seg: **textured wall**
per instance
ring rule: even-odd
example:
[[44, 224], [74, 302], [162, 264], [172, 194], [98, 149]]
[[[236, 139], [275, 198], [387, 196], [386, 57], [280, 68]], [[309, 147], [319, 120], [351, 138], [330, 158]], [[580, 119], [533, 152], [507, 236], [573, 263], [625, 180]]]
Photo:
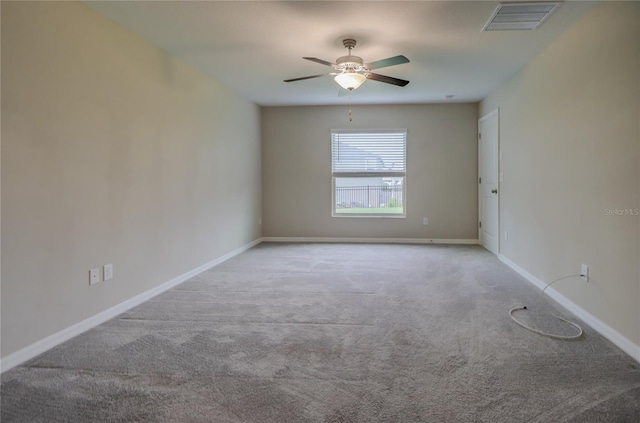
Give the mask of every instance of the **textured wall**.
[[500, 140], [503, 157], [501, 167], [505, 179], [501, 186], [501, 231], [509, 230], [509, 239], [501, 241], [501, 253], [541, 280], [548, 282], [562, 276], [579, 273], [581, 263], [589, 264], [592, 280], [588, 285], [576, 278], [564, 281], [554, 286], [567, 297], [640, 347], [640, 218], [637, 211], [640, 207], [640, 104], [640, 4], [636, 2], [604, 2], [567, 31], [511, 80], [499, 88], [481, 103], [481, 115], [500, 107]]
[[[77, 2], [2, 2], [2, 357], [259, 238], [260, 194], [260, 109], [255, 105]], [[115, 279], [92, 286], [88, 285], [88, 269], [113, 262]]]
[[[262, 112], [263, 169], [263, 199], [264, 235], [276, 237], [366, 237], [464, 239], [477, 239], [477, 104], [444, 104], [440, 105], [385, 105], [353, 107], [353, 122], [348, 122], [348, 106], [290, 107], [265, 107]], [[407, 128], [407, 218], [360, 218], [331, 216], [331, 189], [330, 130], [341, 128]], [[429, 226], [423, 226], [423, 217], [429, 217]]]

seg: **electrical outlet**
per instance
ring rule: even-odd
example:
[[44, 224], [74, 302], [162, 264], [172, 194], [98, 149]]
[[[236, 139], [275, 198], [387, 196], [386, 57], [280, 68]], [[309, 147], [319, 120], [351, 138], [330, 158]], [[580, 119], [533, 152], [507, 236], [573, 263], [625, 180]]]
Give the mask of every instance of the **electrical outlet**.
[[581, 271], [580, 276], [581, 274], [581, 279], [588, 282], [589, 280], [589, 269], [588, 265], [584, 264], [582, 264], [581, 267]]
[[428, 219], [429, 218], [425, 217], [423, 219], [423, 225], [428, 225]]
[[111, 280], [113, 277], [113, 264], [105, 264], [103, 268], [103, 280], [106, 281]]
[[92, 285], [96, 284], [100, 281], [99, 276], [99, 268], [94, 268], [89, 270], [89, 281], [90, 285]]

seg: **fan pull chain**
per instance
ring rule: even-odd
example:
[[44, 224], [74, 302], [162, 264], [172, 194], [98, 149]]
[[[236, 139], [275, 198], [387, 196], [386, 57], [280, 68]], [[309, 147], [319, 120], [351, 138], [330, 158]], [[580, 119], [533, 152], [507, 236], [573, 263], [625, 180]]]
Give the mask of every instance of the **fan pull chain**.
[[352, 90], [349, 90], [349, 122], [352, 122], [352, 107], [351, 96]]

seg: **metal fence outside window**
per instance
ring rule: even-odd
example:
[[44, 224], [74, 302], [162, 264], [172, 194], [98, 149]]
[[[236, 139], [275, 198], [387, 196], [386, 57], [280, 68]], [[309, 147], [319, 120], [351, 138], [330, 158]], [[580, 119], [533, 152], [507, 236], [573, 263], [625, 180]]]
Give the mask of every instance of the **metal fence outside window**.
[[335, 188], [336, 204], [336, 208], [375, 208], [397, 206], [402, 205], [403, 186], [393, 186], [386, 185], [378, 186], [339, 186]]

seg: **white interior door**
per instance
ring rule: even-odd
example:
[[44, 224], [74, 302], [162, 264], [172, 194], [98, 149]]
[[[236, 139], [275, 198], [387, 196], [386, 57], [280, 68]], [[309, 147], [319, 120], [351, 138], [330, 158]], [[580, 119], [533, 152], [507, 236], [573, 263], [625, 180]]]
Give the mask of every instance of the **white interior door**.
[[484, 247], [495, 254], [499, 254], [499, 149], [499, 111], [497, 109], [479, 119], [478, 125], [479, 131], [478, 138], [479, 148], [478, 152], [479, 162], [479, 241]]

